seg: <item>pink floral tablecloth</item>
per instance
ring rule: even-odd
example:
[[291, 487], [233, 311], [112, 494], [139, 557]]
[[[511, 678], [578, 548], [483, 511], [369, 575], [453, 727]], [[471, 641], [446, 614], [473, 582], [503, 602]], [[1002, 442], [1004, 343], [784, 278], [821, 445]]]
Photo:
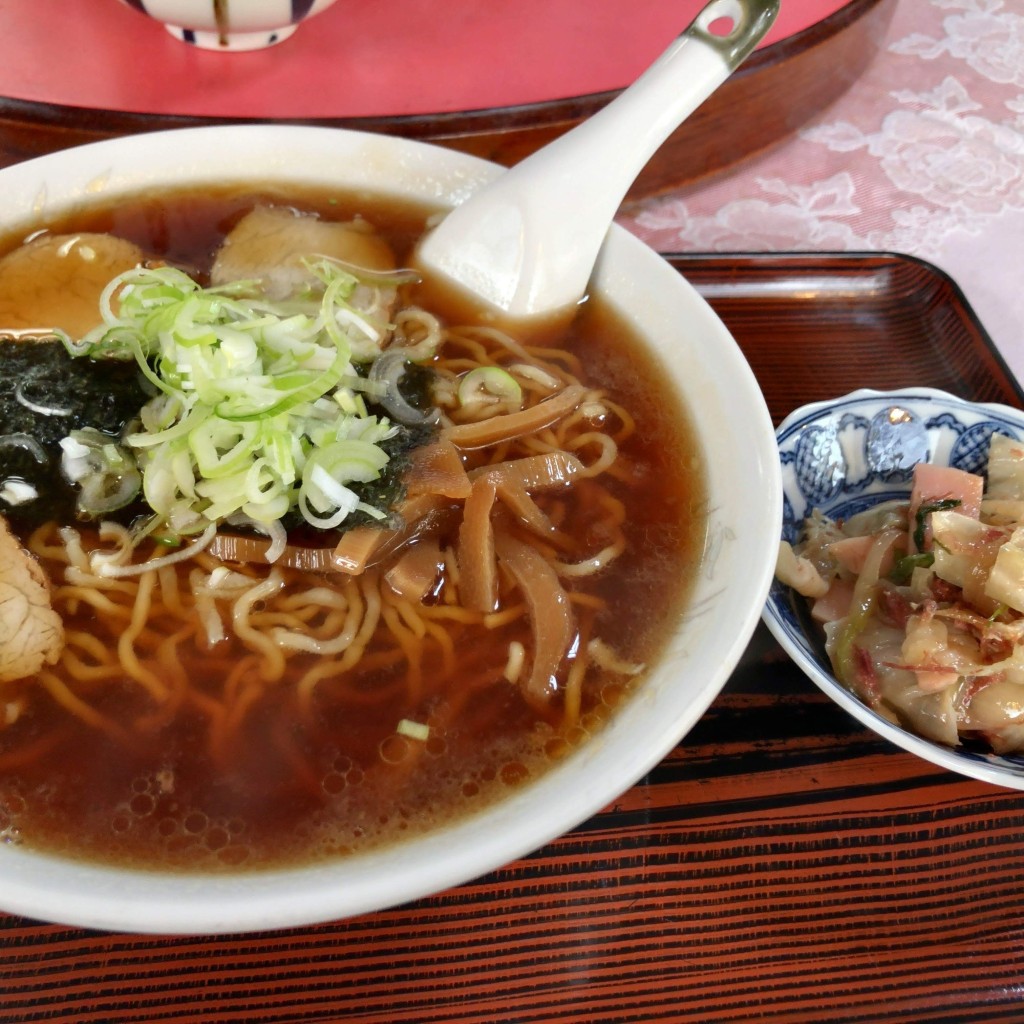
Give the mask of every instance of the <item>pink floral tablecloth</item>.
[[777, 147], [711, 181], [650, 200], [619, 218], [624, 225], [660, 252], [887, 251], [919, 256], [948, 273], [959, 285], [1013, 372], [1024, 382], [1024, 0], [899, 0], [886, 40], [873, 64], [842, 98]]

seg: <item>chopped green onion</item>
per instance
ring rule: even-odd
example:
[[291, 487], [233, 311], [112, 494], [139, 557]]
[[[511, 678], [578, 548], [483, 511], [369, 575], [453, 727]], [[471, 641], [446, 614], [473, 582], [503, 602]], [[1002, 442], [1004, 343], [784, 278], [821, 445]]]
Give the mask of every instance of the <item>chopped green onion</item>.
[[464, 375], [459, 382], [458, 397], [463, 407], [492, 402], [506, 403], [516, 408], [521, 407], [522, 397], [521, 386], [511, 374], [497, 366], [476, 367]]
[[430, 728], [427, 724], [408, 719], [401, 719], [397, 726], [396, 732], [401, 735], [421, 741], [428, 740], [430, 733]]
[[133, 455], [99, 430], [88, 427], [70, 432], [61, 442], [62, 453], [61, 466], [66, 477], [79, 487], [76, 505], [79, 512], [92, 518], [128, 506], [139, 493], [142, 480]]
[[916, 512], [916, 523], [913, 536], [915, 544], [919, 550], [923, 550], [926, 543], [926, 517], [934, 512], [949, 510], [961, 505], [960, 499], [941, 499], [931, 503], [921, 505]]
[[389, 329], [355, 306], [357, 288], [369, 295], [370, 309], [381, 308], [375, 290], [396, 284], [393, 278], [360, 279], [359, 272], [326, 259], [307, 261], [316, 278], [311, 288], [278, 304], [266, 300], [251, 281], [206, 290], [176, 267], [136, 268], [111, 281], [101, 297], [102, 324], [78, 343], [65, 342], [72, 354], [134, 360], [158, 393], [140, 412], [140, 427], [125, 437], [128, 452], [103, 438], [107, 453], [87, 444], [89, 460], [102, 458], [102, 474], [84, 482], [91, 505], [121, 501], [129, 489], [129, 470], [141, 475], [141, 491], [157, 517], [174, 534], [196, 534], [223, 520], [240, 516], [266, 530], [296, 509], [310, 525], [323, 529], [337, 527], [357, 509], [378, 520], [387, 512], [361, 499], [358, 486], [380, 478], [390, 458], [379, 445], [397, 429], [386, 419], [368, 413], [364, 395], [378, 400], [383, 386], [356, 371], [353, 360], [376, 360]]
[[899, 585], [909, 583], [915, 568], [928, 568], [933, 565], [935, 558], [934, 554], [930, 552], [923, 552], [917, 554], [905, 556], [898, 559], [889, 575], [890, 580]]
[[855, 647], [856, 639], [863, 630], [875, 605], [875, 596], [873, 591], [857, 606], [852, 608], [836, 639], [834, 654], [837, 676], [847, 687], [855, 690], [857, 681]]

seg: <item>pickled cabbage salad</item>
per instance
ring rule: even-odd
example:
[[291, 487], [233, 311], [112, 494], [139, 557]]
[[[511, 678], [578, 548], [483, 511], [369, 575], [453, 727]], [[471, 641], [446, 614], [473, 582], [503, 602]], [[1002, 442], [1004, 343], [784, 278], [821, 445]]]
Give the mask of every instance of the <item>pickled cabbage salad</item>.
[[808, 600], [812, 617], [824, 630], [826, 649], [838, 680], [866, 704], [904, 728], [951, 747], [970, 741], [1001, 754], [1024, 751], [1024, 444], [1003, 435], [992, 435], [986, 476], [928, 463], [915, 466], [910, 500], [885, 502], [840, 522], [815, 511], [805, 520], [797, 544], [781, 543], [776, 576]]

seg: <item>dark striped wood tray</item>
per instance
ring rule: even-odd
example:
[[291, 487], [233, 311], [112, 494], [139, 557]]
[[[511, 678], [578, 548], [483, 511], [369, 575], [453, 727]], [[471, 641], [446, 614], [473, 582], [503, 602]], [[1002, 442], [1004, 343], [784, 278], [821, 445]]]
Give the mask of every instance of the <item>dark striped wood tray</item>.
[[[651, 774], [604, 812], [532, 856], [470, 884], [394, 910], [308, 929], [213, 938], [107, 935], [0, 916], [0, 1022], [387, 1022], [790, 1022], [1021, 1021], [1024, 1017], [1019, 981], [1024, 971], [1024, 794], [957, 777], [900, 751], [859, 726], [796, 671], [762, 627], [723, 694], [684, 742]], [[927, 264], [889, 255], [675, 257], [672, 261], [716, 307], [745, 349], [778, 420], [799, 404], [862, 387], [937, 386], [967, 397], [1020, 405], [1024, 398], [954, 284]]]

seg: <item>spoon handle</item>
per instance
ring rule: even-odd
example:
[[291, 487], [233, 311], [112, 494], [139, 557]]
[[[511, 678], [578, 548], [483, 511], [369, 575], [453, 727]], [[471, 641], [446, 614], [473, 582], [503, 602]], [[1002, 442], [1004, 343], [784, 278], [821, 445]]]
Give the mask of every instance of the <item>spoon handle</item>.
[[[625, 195], [643, 167], [672, 131], [729, 76], [765, 35], [777, 15], [780, 0], [712, 0], [667, 50], [630, 86], [596, 114], [525, 159], [449, 213], [422, 244], [418, 261], [425, 269], [437, 271], [510, 316], [523, 317], [549, 313], [577, 302], [584, 292], [605, 235]], [[725, 22], [732, 22], [727, 32], [711, 31]]]

